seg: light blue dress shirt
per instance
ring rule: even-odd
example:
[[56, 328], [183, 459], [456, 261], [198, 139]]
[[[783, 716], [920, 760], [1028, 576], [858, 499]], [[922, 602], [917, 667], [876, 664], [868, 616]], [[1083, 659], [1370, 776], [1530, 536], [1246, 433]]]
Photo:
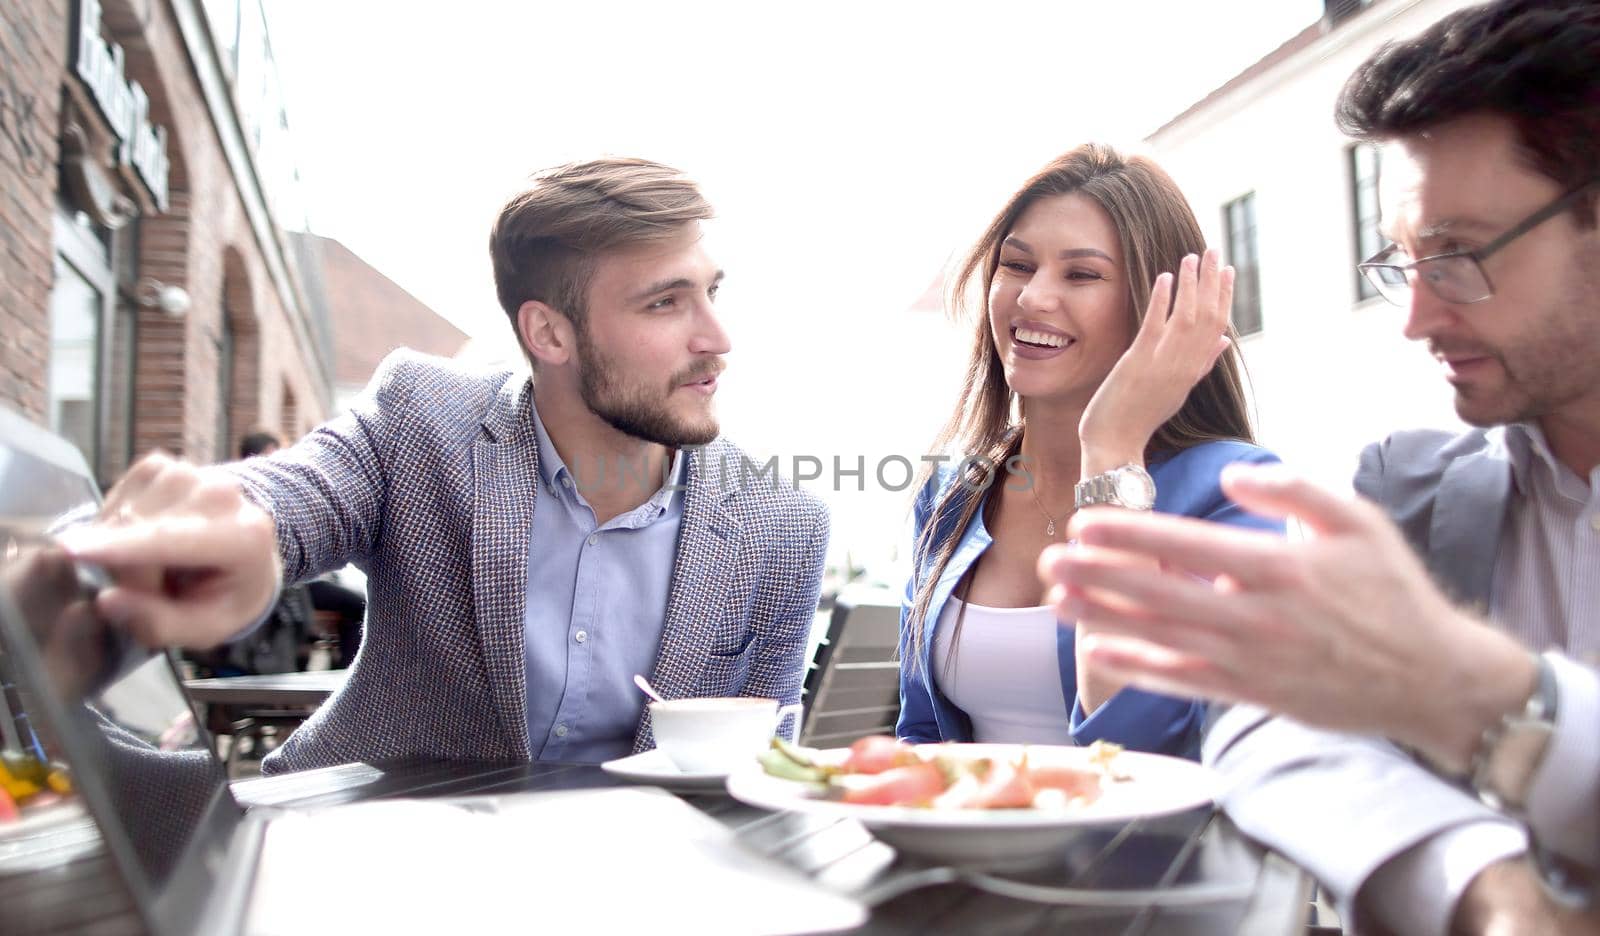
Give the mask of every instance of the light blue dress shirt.
[[[599, 525], [593, 510], [578, 491], [573, 472], [560, 458], [534, 407], [540, 485], [533, 513], [524, 622], [526, 655], [527, 717], [531, 757], [537, 760], [597, 762], [629, 754], [645, 699], [632, 681], [633, 674], [651, 674], [659, 649], [683, 508], [684, 459], [681, 450], [674, 456], [666, 484], [641, 506]], [[575, 467], [585, 479], [601, 469], [599, 464], [579, 462]]]

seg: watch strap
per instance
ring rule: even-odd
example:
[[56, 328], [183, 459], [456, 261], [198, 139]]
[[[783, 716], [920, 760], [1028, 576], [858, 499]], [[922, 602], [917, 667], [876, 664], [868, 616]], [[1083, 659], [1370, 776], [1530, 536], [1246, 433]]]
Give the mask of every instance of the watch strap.
[[[1111, 505], [1143, 510], [1151, 509], [1154, 501], [1154, 483], [1147, 471], [1137, 464], [1129, 463], [1080, 481], [1074, 488], [1075, 509], [1101, 505]], [[1129, 472], [1139, 476], [1150, 493], [1151, 504], [1129, 505], [1123, 501], [1118, 490], [1118, 479]]]
[[1537, 680], [1535, 688], [1521, 710], [1507, 714], [1486, 729], [1471, 765], [1470, 782], [1473, 789], [1486, 804], [1503, 812], [1519, 814], [1525, 809], [1528, 793], [1555, 730], [1558, 704], [1556, 679], [1553, 667], [1547, 657], [1536, 654]]

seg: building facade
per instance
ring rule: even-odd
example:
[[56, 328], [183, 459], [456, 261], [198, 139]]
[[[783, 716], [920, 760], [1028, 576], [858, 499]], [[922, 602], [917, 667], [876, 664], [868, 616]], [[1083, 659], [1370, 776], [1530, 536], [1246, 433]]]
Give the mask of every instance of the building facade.
[[442, 357], [455, 357], [468, 342], [468, 336], [337, 240], [310, 233], [291, 234], [303, 268], [315, 282], [311, 292], [320, 292], [332, 314], [335, 409], [344, 409], [368, 384], [384, 358], [400, 347]]
[[288, 129], [259, 0], [10, 0], [0, 8], [0, 403], [69, 438], [81, 448], [104, 485], [113, 481], [136, 455], [158, 448], [202, 462], [234, 456], [239, 436], [260, 425], [295, 437], [325, 417], [332, 404], [332, 345], [326, 310], [303, 274], [285, 227], [303, 227]]
[[1220, 246], [1238, 271], [1234, 316], [1251, 379], [1260, 439], [1300, 470], [1328, 484], [1348, 484], [1362, 446], [1402, 427], [1461, 428], [1451, 405], [1452, 392], [1423, 345], [1405, 340], [1400, 332], [1407, 312], [1375, 297], [1358, 276], [1354, 266], [1381, 248], [1376, 187], [1382, 166], [1376, 150], [1344, 138], [1333, 122], [1334, 104], [1350, 72], [1387, 40], [1414, 34], [1470, 0], [1328, 0], [1324, 17], [1149, 136], [1150, 149], [1187, 195], [1211, 244]]

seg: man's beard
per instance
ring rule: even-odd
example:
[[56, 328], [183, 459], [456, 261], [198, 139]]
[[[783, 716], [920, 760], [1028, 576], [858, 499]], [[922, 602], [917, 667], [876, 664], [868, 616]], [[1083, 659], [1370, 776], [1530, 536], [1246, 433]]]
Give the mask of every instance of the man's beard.
[[[708, 415], [703, 422], [689, 423], [675, 417], [666, 402], [667, 396], [655, 396], [642, 384], [632, 384], [620, 375], [614, 365], [580, 333], [577, 340], [580, 369], [580, 393], [586, 407], [618, 431], [647, 442], [675, 448], [708, 444], [718, 436], [719, 427], [714, 417]], [[665, 391], [668, 396], [676, 387], [720, 372], [720, 366], [712, 365], [697, 368], [674, 377]]]
[[[1500, 388], [1479, 388], [1475, 394], [1456, 387], [1455, 409], [1461, 420], [1478, 427], [1533, 421], [1554, 414], [1581, 400], [1593, 397], [1600, 388], [1594, 364], [1600, 357], [1600, 324], [1594, 319], [1594, 299], [1600, 286], [1600, 276], [1592, 266], [1579, 262], [1564, 291], [1548, 300], [1551, 311], [1531, 319], [1539, 323], [1538, 331], [1524, 332], [1517, 341], [1496, 349], [1479, 344], [1429, 341], [1430, 350], [1486, 356], [1498, 362], [1506, 383]], [[1588, 263], [1600, 263], [1600, 250], [1587, 252]]]

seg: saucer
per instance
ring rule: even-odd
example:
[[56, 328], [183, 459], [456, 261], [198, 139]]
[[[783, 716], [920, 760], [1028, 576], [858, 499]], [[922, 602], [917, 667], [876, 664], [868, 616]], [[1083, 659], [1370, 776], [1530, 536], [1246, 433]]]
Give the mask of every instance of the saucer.
[[625, 757], [603, 762], [599, 767], [608, 773], [631, 781], [658, 786], [671, 790], [689, 792], [724, 791], [728, 772], [683, 772], [662, 750], [658, 748]]

